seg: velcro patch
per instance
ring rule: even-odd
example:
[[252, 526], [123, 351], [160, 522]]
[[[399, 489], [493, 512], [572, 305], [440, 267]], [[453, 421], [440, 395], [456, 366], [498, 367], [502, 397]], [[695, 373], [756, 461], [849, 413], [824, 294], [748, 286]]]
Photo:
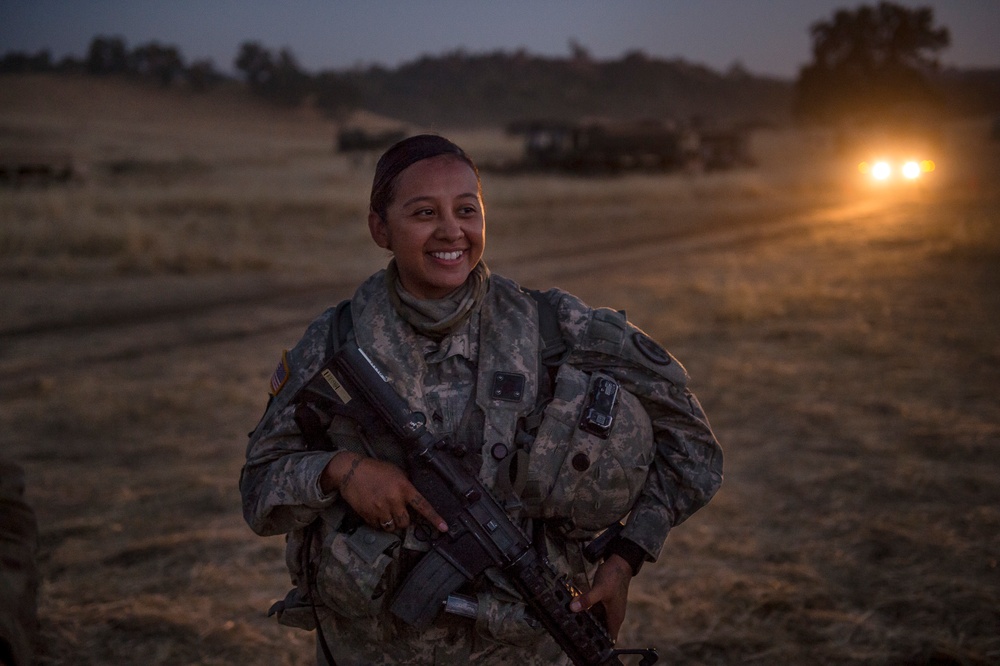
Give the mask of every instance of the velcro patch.
[[518, 373], [498, 372], [494, 374], [492, 390], [492, 397], [496, 399], [514, 402], [519, 402], [524, 394], [525, 384], [526, 379], [524, 375]]
[[276, 396], [286, 384], [290, 375], [290, 371], [287, 359], [287, 350], [284, 350], [280, 361], [270, 379], [270, 395]]
[[593, 339], [607, 341], [617, 345], [621, 345], [624, 337], [626, 326], [626, 321], [622, 313], [605, 308], [595, 310], [586, 334]]

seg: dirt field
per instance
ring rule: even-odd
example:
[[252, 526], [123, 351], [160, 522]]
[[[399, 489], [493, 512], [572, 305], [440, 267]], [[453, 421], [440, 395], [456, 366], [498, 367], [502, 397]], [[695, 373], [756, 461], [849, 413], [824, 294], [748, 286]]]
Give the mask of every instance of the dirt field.
[[[850, 160], [838, 160], [818, 136], [776, 130], [754, 137], [757, 169], [708, 175], [634, 175], [611, 179], [484, 175], [490, 268], [532, 287], [561, 286], [593, 304], [620, 308], [684, 362], [726, 452], [726, 484], [710, 505], [672, 533], [659, 560], [634, 580], [622, 646], [656, 646], [666, 664], [1000, 664], [1000, 145], [988, 141], [988, 122], [952, 125], [931, 186], [875, 191], [856, 184]], [[313, 635], [280, 627], [264, 614], [288, 589], [281, 538], [259, 539], [242, 522], [237, 484], [246, 438], [264, 406], [268, 374], [312, 317], [386, 262], [363, 226], [372, 162], [333, 155], [334, 126], [305, 112], [280, 114], [224, 92], [204, 99], [91, 81], [6, 76], [0, 88], [0, 150], [34, 147], [70, 152], [84, 168], [81, 182], [68, 186], [0, 190], [0, 451], [23, 464], [40, 529], [40, 664], [310, 664]], [[483, 159], [517, 151], [498, 131], [451, 135]]]

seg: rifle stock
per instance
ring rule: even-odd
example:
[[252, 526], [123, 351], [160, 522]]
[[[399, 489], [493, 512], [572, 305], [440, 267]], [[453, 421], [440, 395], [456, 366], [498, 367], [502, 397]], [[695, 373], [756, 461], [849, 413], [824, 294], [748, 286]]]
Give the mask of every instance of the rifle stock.
[[[318, 372], [343, 404], [360, 397], [405, 444], [410, 459], [410, 480], [449, 525], [448, 533], [429, 533], [432, 549], [423, 557], [396, 594], [390, 610], [400, 618], [417, 627], [427, 627], [442, 610], [449, 595], [468, 580], [473, 580], [489, 567], [496, 567], [506, 576], [538, 620], [577, 666], [621, 665], [620, 654], [641, 654], [641, 666], [650, 666], [658, 659], [655, 649], [617, 650], [606, 628], [593, 611], [571, 612], [568, 604], [581, 593], [532, 547], [531, 541], [476, 476], [463, 468], [449, 451], [450, 442], [427, 431], [423, 414], [413, 413], [362, 349], [346, 345]], [[332, 394], [324, 388], [322, 395], [328, 399]]]

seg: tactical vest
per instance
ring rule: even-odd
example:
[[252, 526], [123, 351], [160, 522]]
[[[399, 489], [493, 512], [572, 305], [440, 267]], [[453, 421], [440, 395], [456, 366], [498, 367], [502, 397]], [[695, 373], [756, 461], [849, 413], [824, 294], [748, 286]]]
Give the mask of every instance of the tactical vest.
[[[565, 362], [569, 350], [559, 327], [557, 307], [543, 292], [524, 290], [507, 279], [494, 275], [481, 310], [475, 401], [485, 417], [480, 478], [512, 512], [540, 519], [567, 538], [584, 539], [624, 518], [638, 497], [653, 459], [654, 441], [649, 417], [636, 398], [600, 372], [585, 372]], [[425, 366], [416, 343], [403, 353], [386, 354], [377, 341], [388, 333], [379, 329], [393, 323], [383, 315], [392, 308], [384, 289], [375, 289], [356, 311], [345, 302], [338, 307], [335, 328], [341, 344], [352, 337], [387, 375], [395, 388], [412, 405], [423, 405], [423, 374]], [[608, 424], [587, 425], [585, 413], [598, 391], [615, 394], [605, 416]], [[519, 334], [512, 337], [509, 330], [516, 325]]]
[[[565, 361], [570, 353], [558, 312], [562, 292], [527, 292], [508, 280], [494, 274], [481, 311], [474, 400], [484, 416], [480, 478], [507, 506], [513, 518], [531, 518], [536, 547], [547, 551], [554, 564], [584, 586], [595, 565], [584, 556], [585, 542], [626, 515], [634, 506], [653, 459], [654, 441], [649, 417], [636, 398], [616, 384], [613, 378], [589, 367], [588, 372]], [[392, 576], [385, 573], [400, 552], [426, 550], [409, 528], [405, 536], [359, 526], [356, 531], [343, 529], [346, 505], [339, 501], [320, 514], [328, 529], [291, 533], [288, 541], [289, 568], [299, 587], [273, 609], [285, 624], [311, 629], [320, 624], [316, 606], [308, 601], [314, 588], [325, 607], [346, 618], [379, 617]], [[329, 356], [343, 343], [358, 343], [412, 408], [423, 409], [423, 374], [426, 368], [417, 343], [407, 348], [398, 337], [414, 335], [408, 326], [401, 326], [377, 274], [353, 298], [324, 315], [322, 328], [315, 328], [303, 350], [288, 355], [299, 363], [322, 364], [315, 356], [323, 346]], [[328, 429], [308, 421], [312, 410], [303, 408], [299, 426], [308, 448], [353, 447], [360, 441], [349, 419], [335, 419]], [[606, 432], [581, 427], [595, 387], [612, 383], [618, 390]], [[526, 628], [512, 613], [510, 622], [488, 629], [487, 634], [506, 641]], [[304, 367], [268, 411], [282, 409], [297, 393], [296, 384], [312, 375]], [[385, 439], [375, 449], [388, 460], [405, 466], [397, 444]], [[501, 595], [508, 606], [518, 597], [509, 588]], [[586, 337], [580, 339], [580, 348], [601, 343]], [[600, 329], [602, 311], [592, 311], [593, 319]], [[395, 336], [395, 345], [379, 344], [387, 336]], [[507, 588], [503, 580], [490, 580], [499, 589]], [[316, 577], [316, 572], [338, 572]]]

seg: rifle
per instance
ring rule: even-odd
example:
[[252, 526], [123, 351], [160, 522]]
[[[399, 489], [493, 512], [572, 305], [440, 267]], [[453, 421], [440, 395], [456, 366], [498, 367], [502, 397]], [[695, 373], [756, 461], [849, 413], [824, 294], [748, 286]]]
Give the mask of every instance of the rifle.
[[317, 395], [320, 404], [331, 401], [346, 406], [356, 397], [406, 445], [411, 482], [450, 526], [446, 533], [426, 532], [431, 546], [401, 586], [391, 604], [391, 612], [418, 629], [428, 626], [446, 605], [462, 598], [453, 594], [464, 582], [473, 580], [490, 567], [496, 567], [516, 589], [535, 616], [577, 666], [622, 665], [619, 654], [642, 654], [641, 666], [650, 666], [658, 660], [656, 649], [616, 649], [606, 627], [592, 610], [573, 612], [568, 609], [573, 598], [582, 594], [533, 547], [532, 542], [477, 477], [455, 460], [450, 439], [428, 432], [424, 415], [411, 410], [372, 361], [356, 346], [347, 345], [340, 349], [306, 386]]

